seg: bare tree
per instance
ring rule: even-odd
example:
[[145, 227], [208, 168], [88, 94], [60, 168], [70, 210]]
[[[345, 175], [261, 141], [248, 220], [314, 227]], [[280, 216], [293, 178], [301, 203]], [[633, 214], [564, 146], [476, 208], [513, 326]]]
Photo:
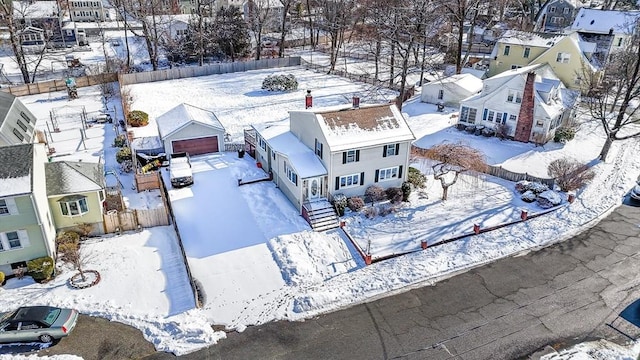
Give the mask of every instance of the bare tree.
[[457, 37], [455, 53], [456, 71], [459, 74], [471, 48], [472, 41], [468, 38], [468, 46], [465, 54], [463, 57], [463, 47], [464, 41], [465, 23], [469, 23], [472, 29], [476, 24], [476, 20], [479, 12], [478, 8], [482, 0], [441, 0], [440, 3], [445, 12], [449, 17], [453, 28], [457, 31]]
[[589, 168], [587, 164], [582, 164], [575, 160], [567, 158], [559, 158], [550, 163], [547, 170], [549, 175], [553, 177], [562, 191], [570, 191], [579, 189], [595, 177], [595, 172]]
[[338, 54], [345, 40], [345, 33], [355, 22], [353, 17], [355, 5], [354, 0], [321, 0], [320, 5], [322, 12], [322, 21], [318, 25], [320, 29], [324, 31], [329, 38], [330, 44], [330, 58], [329, 73], [334, 72], [337, 61]]
[[284, 57], [285, 47], [285, 39], [288, 32], [288, 14], [290, 10], [295, 4], [295, 0], [279, 0], [283, 6], [280, 27], [280, 37], [278, 55], [280, 57]]
[[614, 141], [636, 138], [640, 138], [640, 131], [637, 126], [640, 121], [637, 103], [640, 99], [640, 36], [636, 34], [631, 37], [628, 45], [622, 50], [612, 54], [605, 68], [603, 79], [595, 77], [588, 78], [592, 83], [588, 86], [593, 90], [585, 99], [591, 116], [595, 121], [599, 121], [606, 135], [606, 139], [599, 155], [600, 160], [605, 161]]
[[263, 32], [270, 27], [270, 17], [271, 15], [273, 2], [280, 1], [278, 0], [249, 0], [247, 5], [249, 8], [247, 21], [255, 42], [255, 59], [260, 61], [263, 48]]
[[481, 151], [460, 143], [451, 144], [451, 142], [434, 146], [428, 149], [418, 149], [414, 148], [413, 155], [417, 158], [429, 159], [434, 161], [432, 168], [434, 172], [434, 178], [440, 181], [443, 191], [442, 200], [447, 200], [448, 191], [449, 187], [455, 184], [460, 174], [469, 171], [483, 172], [487, 166], [484, 155]]

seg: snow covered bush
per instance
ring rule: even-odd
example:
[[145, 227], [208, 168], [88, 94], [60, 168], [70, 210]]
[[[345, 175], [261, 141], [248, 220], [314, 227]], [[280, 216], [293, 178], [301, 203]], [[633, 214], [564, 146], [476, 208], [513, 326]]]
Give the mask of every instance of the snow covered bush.
[[297, 90], [298, 86], [298, 83], [294, 75], [290, 74], [286, 75], [281, 74], [277, 75], [270, 75], [266, 77], [263, 81], [262, 85], [262, 89], [270, 91], [288, 91]]
[[348, 203], [346, 196], [343, 194], [335, 194], [333, 197], [333, 204], [339, 216], [344, 216], [344, 212], [346, 207], [347, 207]]
[[53, 274], [55, 262], [52, 257], [46, 256], [27, 261], [27, 272], [34, 280], [39, 282], [49, 280]]
[[425, 186], [426, 180], [426, 176], [419, 170], [413, 167], [409, 167], [409, 169], [407, 181], [415, 188], [424, 188]]
[[370, 185], [365, 191], [365, 198], [367, 202], [376, 202], [386, 200], [386, 195], [385, 190], [381, 187], [377, 185]]
[[574, 138], [576, 131], [576, 129], [571, 127], [561, 127], [556, 130], [556, 132], [554, 138], [554, 142], [566, 143]]
[[128, 147], [122, 147], [116, 154], [116, 161], [120, 164], [127, 160], [131, 161], [132, 160], [132, 156], [131, 149]]
[[363, 199], [360, 197], [355, 196], [348, 199], [347, 205], [351, 211], [355, 211], [355, 212], [359, 211], [363, 208], [365, 204]]
[[525, 192], [521, 195], [521, 199], [526, 202], [529, 203], [536, 201], [537, 197], [537, 195], [531, 191], [530, 190]]
[[126, 145], [126, 136], [122, 134], [119, 135], [115, 137], [113, 145], [114, 147], [118, 147], [120, 148]]
[[537, 201], [538, 205], [544, 209], [547, 209], [559, 205], [562, 201], [560, 195], [554, 191], [548, 190], [538, 194]]
[[378, 211], [377, 207], [373, 206], [368, 207], [364, 208], [363, 212], [366, 218], [371, 219], [377, 216], [378, 215]]
[[524, 180], [523, 180], [516, 182], [515, 187], [516, 191], [517, 191], [522, 194], [528, 191], [532, 191], [535, 194], [539, 194], [549, 189], [547, 185], [537, 182], [532, 182]]
[[145, 126], [148, 124], [148, 119], [149, 117], [147, 113], [139, 110], [135, 110], [130, 112], [129, 112], [127, 116], [127, 122], [130, 126], [134, 127], [138, 127]]
[[403, 196], [403, 190], [397, 187], [391, 187], [385, 190], [385, 191], [387, 199], [393, 204], [397, 204], [401, 202], [402, 202]]

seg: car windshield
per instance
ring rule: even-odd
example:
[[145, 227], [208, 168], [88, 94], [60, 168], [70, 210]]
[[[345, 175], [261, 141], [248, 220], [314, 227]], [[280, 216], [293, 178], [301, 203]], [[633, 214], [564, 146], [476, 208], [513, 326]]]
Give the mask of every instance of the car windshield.
[[51, 308], [45, 315], [42, 321], [48, 325], [51, 325], [57, 318], [61, 311], [60, 309], [56, 308]]
[[59, 308], [47, 307], [27, 307], [18, 309], [18, 310], [12, 318], [16, 320], [29, 321], [40, 321], [44, 323], [49, 326], [54, 323], [61, 311]]

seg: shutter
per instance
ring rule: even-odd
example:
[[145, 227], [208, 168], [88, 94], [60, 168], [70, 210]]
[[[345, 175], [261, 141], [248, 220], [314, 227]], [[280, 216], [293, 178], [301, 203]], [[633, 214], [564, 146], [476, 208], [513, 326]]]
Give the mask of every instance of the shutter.
[[507, 114], [508, 115], [505, 111], [505, 113], [503, 113], [502, 125], [503, 124], [506, 122], [507, 118]]
[[403, 166], [401, 166], [403, 165], [399, 166], [398, 174], [398, 178], [401, 179], [402, 179], [402, 170]]
[[485, 108], [483, 112], [483, 121], [486, 121], [488, 113], [488, 109]]
[[359, 160], [360, 150], [356, 150], [356, 162], [360, 161]]
[[395, 147], [395, 155], [399, 155], [399, 151], [400, 145], [398, 142]]
[[4, 199], [8, 209], [10, 215], [18, 215], [18, 209], [13, 198], [7, 198], [5, 199]]
[[28, 235], [26, 230], [19, 230], [17, 231], [21, 246], [24, 248], [30, 246], [30, 243]]
[[342, 164], [346, 164], [347, 156], [347, 152], [343, 152], [342, 160]]
[[297, 188], [298, 185], [298, 177], [296, 173], [295, 180], [295, 184]]
[[320, 157], [322, 160], [323, 156], [323, 143], [320, 143]]
[[335, 186], [335, 190], [339, 190], [340, 186], [340, 177], [336, 177]]
[[317, 151], [318, 140], [316, 139], [314, 139], [314, 153], [318, 152]]
[[379, 170], [376, 170], [375, 173], [375, 180], [373, 181], [378, 182], [379, 176]]
[[360, 185], [364, 185], [364, 174], [366, 173], [362, 172], [361, 171], [360, 178]]
[[383, 148], [383, 157], [386, 157], [387, 155], [387, 150], [386, 152], [387, 148], [387, 145], [384, 145]]

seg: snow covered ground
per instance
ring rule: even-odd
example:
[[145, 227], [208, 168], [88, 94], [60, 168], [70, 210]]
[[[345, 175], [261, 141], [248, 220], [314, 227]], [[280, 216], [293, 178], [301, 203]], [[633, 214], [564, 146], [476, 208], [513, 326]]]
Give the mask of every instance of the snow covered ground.
[[[0, 291], [0, 308], [12, 309], [20, 305], [45, 304], [74, 307], [83, 313], [103, 317], [135, 326], [160, 350], [183, 354], [214, 343], [225, 337], [224, 332], [214, 332], [210, 325], [217, 324], [241, 331], [247, 326], [277, 320], [297, 320], [438, 281], [462, 270], [560, 241], [580, 231], [618, 206], [640, 172], [640, 166], [633, 158], [640, 148], [636, 139], [614, 145], [607, 163], [595, 163], [596, 179], [578, 194], [578, 201], [540, 218], [365, 267], [352, 248], [337, 232], [314, 233], [272, 183], [264, 182], [238, 187], [236, 178], [256, 178], [260, 172], [248, 157], [239, 160], [234, 153], [194, 158], [195, 186], [169, 192], [190, 264], [195, 276], [203, 285], [207, 299], [202, 309], [195, 309], [181, 261], [173, 256], [177, 245], [170, 227], [160, 227], [118, 236], [109, 236], [87, 243], [83, 248], [85, 252], [103, 254], [87, 267], [98, 269], [104, 279], [96, 286], [86, 290], [73, 290], [63, 284], [72, 273], [68, 270], [47, 285], [12, 279]], [[237, 141], [248, 124], [287, 120], [287, 110], [303, 108], [304, 89], [312, 88], [315, 107], [348, 103], [353, 94], [372, 93], [371, 99], [381, 99], [391, 95], [370, 92], [366, 86], [332, 76], [314, 74], [299, 67], [280, 71], [295, 74], [301, 84], [297, 93], [271, 93], [260, 90], [262, 78], [275, 71], [258, 71], [131, 86], [135, 109], [147, 111], [152, 119], [182, 102], [213, 110]], [[451, 108], [445, 113], [437, 113], [434, 106], [412, 100], [403, 110], [420, 146], [459, 139], [485, 151], [489, 163], [500, 164], [512, 170], [524, 169], [539, 176], [545, 176], [546, 165], [555, 158], [569, 155], [586, 162], [595, 159], [603, 140], [598, 128], [585, 125], [575, 140], [563, 146], [550, 144], [540, 147], [472, 136], [451, 129]], [[53, 141], [60, 159], [95, 159], [103, 155], [109, 169], [113, 164], [115, 128], [107, 124], [89, 128], [84, 146], [79, 138]], [[83, 104], [92, 109], [104, 109], [98, 87], [80, 89], [80, 98], [69, 103], [63, 93], [46, 94], [22, 98], [39, 118], [38, 125], [41, 129], [49, 116], [48, 107]], [[453, 192], [446, 205], [436, 201], [425, 214], [441, 220], [454, 215], [487, 206], [488, 199], [475, 199], [468, 203], [459, 201], [474, 183]], [[120, 173], [130, 207], [147, 206], [157, 200], [153, 192], [138, 194], [130, 190], [131, 178]], [[510, 194], [509, 185], [488, 178], [481, 184], [484, 190]], [[438, 198], [440, 189], [432, 183], [425, 189], [430, 202]], [[135, 130], [137, 136], [156, 135], [154, 125]], [[521, 204], [502, 198], [512, 217]], [[63, 132], [80, 134], [77, 122], [70, 121]], [[452, 230], [442, 225], [433, 231], [445, 233]], [[107, 107], [119, 111], [117, 101], [112, 100]], [[408, 236], [413, 236], [408, 229], [394, 229]], [[503, 216], [495, 207], [489, 214]], [[140, 278], [155, 279], [140, 284]], [[126, 293], [118, 289], [136, 289]]]

